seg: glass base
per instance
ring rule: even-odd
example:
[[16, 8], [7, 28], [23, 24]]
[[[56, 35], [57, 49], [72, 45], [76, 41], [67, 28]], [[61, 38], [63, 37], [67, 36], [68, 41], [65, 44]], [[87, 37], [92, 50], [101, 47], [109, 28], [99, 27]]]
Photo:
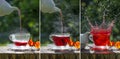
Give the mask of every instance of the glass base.
[[92, 49], [90, 50], [99, 51], [105, 51], [109, 50], [109, 46], [95, 46], [90, 48]]

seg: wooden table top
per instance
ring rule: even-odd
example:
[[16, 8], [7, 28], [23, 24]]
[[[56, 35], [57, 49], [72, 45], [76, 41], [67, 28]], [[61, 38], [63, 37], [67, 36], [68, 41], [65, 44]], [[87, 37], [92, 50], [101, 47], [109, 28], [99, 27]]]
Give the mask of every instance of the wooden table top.
[[[15, 48], [13, 49], [14, 46], [8, 46], [12, 44], [8, 44], [7, 46], [0, 46], [0, 54], [33, 54], [33, 53], [39, 54], [40, 53], [40, 50], [34, 48], [34, 49], [29, 47], [29, 48], [26, 49], [24, 48], [21, 49], [21, 48], [17, 48], [17, 49]], [[24, 50], [25, 49], [25, 50]]]
[[[40, 49], [40, 53], [44, 53], [53, 54], [61, 54], [65, 53], [63, 54], [68, 53], [68, 54], [71, 53], [80, 53], [80, 50], [74, 49], [75, 48], [62, 49], [51, 49], [56, 46], [53, 44], [49, 44], [46, 46], [42, 46]], [[59, 47], [58, 46], [58, 48], [59, 48]]]

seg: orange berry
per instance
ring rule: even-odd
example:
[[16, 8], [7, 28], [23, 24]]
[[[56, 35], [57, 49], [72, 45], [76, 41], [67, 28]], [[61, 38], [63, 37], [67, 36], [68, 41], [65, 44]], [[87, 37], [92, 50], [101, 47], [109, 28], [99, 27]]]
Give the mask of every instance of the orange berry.
[[34, 43], [32, 39], [31, 38], [28, 42], [29, 46], [34, 46]]
[[74, 44], [74, 43], [71, 38], [68, 42], [69, 46], [73, 46]]
[[115, 44], [116, 49], [117, 48], [120, 48], [120, 41], [117, 41]]
[[40, 41], [36, 41], [34, 46], [38, 49], [39, 47], [40, 49]]
[[76, 41], [75, 43], [74, 41], [74, 47], [78, 49], [80, 48], [80, 41]]
[[110, 41], [109, 43], [108, 41], [108, 46], [114, 46], [115, 44], [115, 42]]

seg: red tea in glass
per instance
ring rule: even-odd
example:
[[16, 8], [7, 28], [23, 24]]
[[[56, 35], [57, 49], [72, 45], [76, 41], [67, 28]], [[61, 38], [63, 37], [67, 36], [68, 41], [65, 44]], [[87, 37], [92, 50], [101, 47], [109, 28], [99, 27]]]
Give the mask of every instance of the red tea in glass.
[[106, 24], [104, 20], [103, 23], [99, 26], [97, 25], [93, 26], [90, 22], [89, 24], [91, 25], [91, 29], [90, 32], [92, 36], [92, 41], [94, 42], [95, 46], [94, 48], [98, 48], [96, 49], [99, 50], [104, 49], [102, 50], [107, 49], [108, 49], [108, 44], [110, 41], [110, 36], [112, 31], [112, 27], [113, 27], [114, 22], [113, 20], [110, 24]]
[[93, 30], [95, 31], [91, 31], [91, 33], [93, 37], [94, 44], [97, 46], [104, 46], [108, 45], [108, 44], [110, 41], [110, 37], [111, 31], [109, 31], [106, 29], [100, 29], [97, 31]]
[[30, 34], [28, 33], [13, 33], [15, 34], [10, 34], [9, 39], [10, 37], [11, 42], [12, 40], [13, 42], [16, 46], [26, 46], [28, 41], [29, 41], [30, 37]]
[[66, 46], [68, 41], [69, 39], [70, 41], [70, 35], [68, 34], [52, 34], [51, 37], [52, 42], [53, 41], [56, 46]]
[[27, 42], [17, 42], [17, 41], [13, 43], [17, 46], [26, 46], [27, 44]]

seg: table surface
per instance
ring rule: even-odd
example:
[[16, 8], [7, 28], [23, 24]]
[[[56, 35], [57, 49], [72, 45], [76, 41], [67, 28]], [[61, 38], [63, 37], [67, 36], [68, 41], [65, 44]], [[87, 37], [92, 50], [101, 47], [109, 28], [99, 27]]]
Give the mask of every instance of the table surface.
[[66, 59], [79, 59], [80, 57], [81, 54], [81, 57], [83, 59], [119, 59], [120, 57], [120, 50], [119, 49], [114, 51], [115, 52], [111, 51], [111, 53], [105, 53], [107, 52], [103, 53], [98, 53], [100, 54], [96, 53], [91, 53], [90, 50], [81, 50], [81, 52], [80, 54], [80, 50], [72, 50], [68, 51], [67, 49], [67, 52], [61, 51], [62, 52], [58, 51], [60, 52], [56, 52], [50, 48], [55, 46], [52, 44], [48, 44], [47, 46], [43, 46], [39, 49], [41, 50], [36, 50], [22, 51], [16, 51], [10, 50], [8, 46], [0, 46], [0, 58], [5, 59], [6, 58], [17, 59], [15, 58], [20, 59], [29, 59], [27, 58], [32, 59], [40, 59], [38, 58], [47, 59], [51, 59], [49, 58], [53, 59], [57, 59], [55, 58], [59, 59], [57, 58]]
[[[49, 44], [46, 46], [42, 46], [40, 49], [40, 53], [45, 53], [52, 54], [56, 54], [69, 53], [80, 53], [80, 50], [75, 49], [71, 48], [65, 49], [66, 50], [62, 49], [61, 49], [58, 51], [57, 49], [51, 49], [56, 46], [53, 44]], [[57, 52], [55, 51], [57, 50]], [[61, 50], [61, 51], [60, 52], [60, 50]]]
[[27, 50], [23, 51], [25, 50], [21, 51], [22, 50], [17, 51], [11, 50], [10, 47], [6, 46], [0, 46], [0, 59], [39, 59], [40, 57], [40, 50], [33, 50], [29, 51], [31, 50]]
[[71, 50], [67, 49], [66, 51], [62, 50], [58, 52], [59, 51], [55, 52], [54, 50], [50, 49], [51, 45], [53, 47], [55, 46], [52, 44], [48, 44], [47, 46], [43, 46], [39, 49], [41, 50], [33, 50], [35, 49], [31, 50], [24, 50], [26, 51], [22, 50], [24, 51], [19, 50], [21, 51], [17, 50], [19, 51], [13, 50], [9, 47], [15, 47], [13, 46], [8, 46], [10, 45], [6, 46], [0, 46], [0, 59], [41, 59], [39, 58], [44, 59], [60, 59], [58, 58], [63, 59], [79, 59], [80, 57], [79, 58], [80, 54], [80, 50]]
[[[88, 44], [83, 48], [81, 49], [81, 53], [94, 54], [109, 54], [120, 53], [120, 49], [118, 49], [114, 46], [106, 46], [109, 48], [105, 49], [101, 50], [103, 49], [100, 50], [92, 50], [95, 49], [94, 46], [94, 44]], [[97, 47], [96, 49], [98, 49]]]
[[60, 47], [57, 47], [58, 50], [56, 53], [56, 49], [52, 49], [56, 47], [55, 46], [54, 44], [49, 44], [46, 46], [42, 46], [40, 50], [41, 55], [41, 59], [80, 59], [80, 50], [72, 50], [71, 48], [64, 50], [65, 49], [61, 49], [59, 50], [58, 48]]
[[[74, 50], [73, 48], [73, 50], [70, 48], [66, 50], [65, 51], [61, 49], [61, 51], [56, 52], [56, 50], [51, 49], [56, 46], [53, 44], [49, 44], [46, 46], [41, 46], [40, 50], [35, 50], [31, 48], [29, 50], [21, 51], [15, 51], [10, 49], [10, 47], [6, 46], [0, 46], [0, 53], [5, 53], [12, 54], [10, 53], [15, 54], [13, 53], [17, 54], [28, 53], [41, 53], [42, 54], [43, 53], [54, 54], [67, 53], [80, 53], [80, 50], [75, 50], [77, 49]], [[105, 53], [110, 52], [110, 54], [116, 53], [120, 53], [120, 49], [114, 49], [116, 50], [104, 51], [100, 51], [101, 52], [107, 52]], [[89, 49], [85, 50], [81, 50], [81, 53], [87, 53], [94, 54], [95, 51], [93, 51]], [[10, 44], [9, 43], [9, 45], [10, 45]], [[66, 51], [67, 51], [67, 52], [66, 53]], [[58, 53], [58, 52], [59, 52], [60, 53]], [[98, 52], [99, 52], [99, 51], [98, 51]]]
[[21, 50], [17, 49], [18, 50], [14, 49], [16, 50], [10, 48], [14, 47], [12, 46], [9, 47], [9, 45], [12, 45], [10, 44], [6, 46], [0, 46], [0, 54], [4, 54], [2, 53], [9, 54], [27, 54], [27, 53], [29, 54], [32, 53], [30, 54], [35, 53], [43, 54], [41, 53], [46, 54], [44, 53], [49, 54], [57, 54], [70, 53], [80, 53], [80, 50], [72, 50], [68, 49], [64, 51], [64, 50], [59, 51], [55, 52], [57, 51], [51, 49], [51, 47], [52, 47], [56, 46], [53, 44], [49, 44], [46, 46], [42, 46], [39, 50], [34, 48], [30, 48], [27, 50], [21, 49], [23, 50], [19, 49]]
[[35, 53], [40, 53], [40, 50], [20, 50], [16, 51], [12, 50], [5, 46], [1, 46], [0, 49], [0, 54], [4, 54], [2, 53], [9, 54], [25, 54], [30, 53], [28, 54], [32, 53], [30, 54]]
[[[110, 47], [108, 48], [110, 49], [104, 50], [92, 50], [93, 46], [93, 44], [87, 44], [89, 45], [84, 48], [86, 49], [81, 49], [81, 59], [120, 59], [120, 49], [116, 49], [114, 46]], [[89, 46], [90, 46], [90, 47], [89, 48]]]

